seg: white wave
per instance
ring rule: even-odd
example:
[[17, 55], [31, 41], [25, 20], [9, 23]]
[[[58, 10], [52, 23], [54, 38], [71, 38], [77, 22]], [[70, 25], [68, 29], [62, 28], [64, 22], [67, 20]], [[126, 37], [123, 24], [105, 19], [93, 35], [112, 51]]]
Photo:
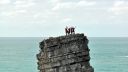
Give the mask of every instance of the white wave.
[[128, 57], [128, 56], [117, 56], [120, 57]]
[[124, 57], [128, 57], [128, 56], [124, 56]]

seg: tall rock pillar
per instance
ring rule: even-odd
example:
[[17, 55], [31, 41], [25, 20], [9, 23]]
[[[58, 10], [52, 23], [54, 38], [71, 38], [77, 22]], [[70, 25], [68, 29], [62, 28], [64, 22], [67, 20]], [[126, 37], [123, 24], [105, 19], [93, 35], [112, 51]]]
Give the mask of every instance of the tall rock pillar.
[[87, 44], [88, 44], [88, 40], [86, 36], [83, 35], [85, 34], [72, 34], [72, 35], [56, 37], [52, 37], [48, 39], [44, 40], [41, 42], [40, 43], [40, 51], [38, 55], [37, 53], [38, 64], [38, 68], [40, 72], [94, 72], [94, 70], [90, 64], [89, 62], [90, 60], [89, 50], [90, 51]]

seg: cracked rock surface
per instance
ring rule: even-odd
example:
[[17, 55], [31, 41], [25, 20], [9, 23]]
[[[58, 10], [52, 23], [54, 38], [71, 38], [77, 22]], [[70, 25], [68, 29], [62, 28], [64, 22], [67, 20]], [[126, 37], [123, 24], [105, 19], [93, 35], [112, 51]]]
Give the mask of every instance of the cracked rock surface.
[[42, 41], [41, 43], [40, 41], [40, 51], [38, 55], [37, 53], [37, 58], [38, 60], [37, 65], [38, 63], [38, 68], [39, 72], [94, 72], [94, 70], [90, 64], [89, 62], [90, 60], [89, 50], [90, 51], [88, 47], [88, 40], [86, 36], [83, 35], [85, 34], [72, 34], [74, 35], [63, 36], [55, 37], [51, 37], [47, 39]]

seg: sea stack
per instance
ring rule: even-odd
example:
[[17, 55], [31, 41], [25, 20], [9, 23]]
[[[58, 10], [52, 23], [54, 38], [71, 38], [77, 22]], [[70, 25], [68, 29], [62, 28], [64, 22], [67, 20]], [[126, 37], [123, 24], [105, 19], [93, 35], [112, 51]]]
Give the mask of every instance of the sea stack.
[[94, 70], [92, 66], [90, 65], [89, 60], [90, 62], [90, 57], [89, 53], [90, 49], [88, 47], [88, 40], [86, 36], [83, 35], [85, 34], [73, 34], [69, 35], [56, 37], [51, 37], [42, 41], [41, 43], [40, 41], [40, 50], [39, 54], [37, 54], [38, 63], [36, 64], [38, 64], [38, 68], [39, 72], [94, 72]]

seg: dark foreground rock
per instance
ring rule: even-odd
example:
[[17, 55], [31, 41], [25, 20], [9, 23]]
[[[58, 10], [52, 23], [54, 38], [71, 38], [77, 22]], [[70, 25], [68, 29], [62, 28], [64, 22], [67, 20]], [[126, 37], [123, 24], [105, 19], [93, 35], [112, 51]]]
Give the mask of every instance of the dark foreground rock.
[[94, 72], [94, 69], [90, 65], [89, 61], [90, 61], [89, 49], [87, 45], [88, 44], [88, 40], [86, 36], [83, 35], [85, 34], [74, 34], [72, 35], [56, 37], [52, 37], [48, 39], [44, 40], [41, 42], [40, 43], [40, 52], [41, 53], [37, 54], [38, 64], [38, 68], [40, 72]]

